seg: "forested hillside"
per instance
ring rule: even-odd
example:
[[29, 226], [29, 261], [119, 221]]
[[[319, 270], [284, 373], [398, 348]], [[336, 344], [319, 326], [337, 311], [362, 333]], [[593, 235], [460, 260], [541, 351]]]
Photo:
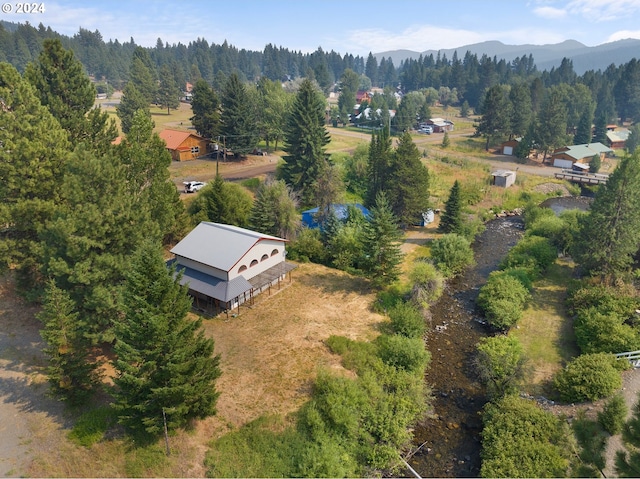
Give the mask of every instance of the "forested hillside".
[[[230, 73], [237, 73], [241, 80], [256, 81], [260, 78], [279, 80], [312, 77], [327, 94], [349, 69], [361, 77], [357, 87], [364, 90], [376, 85], [394, 91], [399, 86], [403, 93], [433, 88], [446, 104], [466, 104], [480, 111], [486, 90], [495, 85], [527, 82], [533, 94], [542, 88], [562, 84], [585, 84], [597, 106], [595, 117], [605, 116], [608, 121], [615, 122], [617, 118], [640, 119], [640, 91], [633, 87], [640, 80], [640, 65], [636, 59], [620, 66], [610, 65], [606, 70], [588, 71], [580, 76], [576, 74], [571, 60], [566, 59], [557, 67], [540, 72], [532, 55], [518, 57], [509, 62], [495, 57], [467, 52], [464, 56], [431, 54], [394, 65], [390, 57], [378, 59], [370, 53], [367, 58], [333, 52], [324, 52], [320, 46], [314, 53], [303, 53], [267, 44], [261, 52], [239, 49], [225, 42], [221, 45], [211, 44], [204, 38], [197, 38], [185, 45], [181, 43], [170, 45], [159, 38], [154, 48], [145, 48], [158, 72], [167, 65], [173, 73], [177, 85], [184, 85], [187, 81], [194, 83], [201, 77], [217, 90], [221, 89]], [[92, 32], [82, 28], [72, 37], [61, 35], [41, 24], [36, 28], [28, 24], [0, 23], [0, 61], [8, 61], [21, 72], [40, 54], [44, 38], [59, 38], [65, 48], [71, 49], [84, 66], [88, 74], [98, 81], [103, 80], [116, 89], [122, 89], [129, 79], [129, 68], [137, 45], [134, 38], [122, 43], [117, 40], [105, 41], [99, 31]]]

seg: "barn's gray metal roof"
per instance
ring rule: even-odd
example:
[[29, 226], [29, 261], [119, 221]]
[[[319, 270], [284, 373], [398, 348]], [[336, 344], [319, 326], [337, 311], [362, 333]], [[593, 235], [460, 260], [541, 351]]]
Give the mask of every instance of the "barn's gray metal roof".
[[202, 222], [170, 251], [174, 254], [228, 272], [256, 243], [262, 240], [271, 240], [285, 242], [284, 239], [229, 225], [209, 222]]
[[188, 284], [189, 289], [226, 303], [232, 301], [236, 298], [252, 289], [252, 285], [242, 276], [237, 277], [228, 282], [177, 263], [173, 259], [167, 263], [170, 266], [175, 264], [176, 268], [176, 274], [183, 273], [179, 283], [183, 285]]

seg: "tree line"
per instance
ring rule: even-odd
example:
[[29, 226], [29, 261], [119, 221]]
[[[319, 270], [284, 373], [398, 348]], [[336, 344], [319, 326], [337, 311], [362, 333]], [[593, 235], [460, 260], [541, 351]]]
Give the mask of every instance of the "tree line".
[[[488, 89], [497, 85], [532, 84], [533, 90], [565, 84], [572, 86], [579, 85], [586, 87], [596, 105], [595, 118], [603, 116], [606, 122], [615, 122], [617, 118], [637, 120], [640, 116], [640, 98], [636, 88], [640, 74], [640, 67], [636, 59], [618, 66], [612, 64], [603, 71], [589, 70], [580, 76], [575, 73], [571, 60], [565, 58], [559, 66], [541, 72], [537, 70], [533, 55], [523, 56], [510, 61], [468, 52], [460, 59], [455, 51], [451, 59], [439, 54], [407, 59], [396, 67], [390, 58], [377, 59], [371, 53], [365, 58], [346, 53], [326, 52], [319, 48], [314, 52], [306, 54], [267, 44], [263, 51], [251, 51], [237, 48], [225, 42], [221, 45], [211, 44], [201, 37], [185, 45], [181, 43], [171, 45], [158, 38], [155, 47], [146, 49], [155, 78], [166, 67], [180, 88], [188, 81], [193, 84], [201, 78], [219, 91], [231, 73], [236, 73], [242, 81], [257, 82], [261, 77], [277, 82], [304, 77], [315, 79], [326, 94], [339, 83], [348, 69], [361, 79], [360, 88], [366, 89], [373, 85], [395, 92], [399, 88], [405, 93], [430, 89], [440, 93], [441, 88], [448, 88], [450, 92], [444, 100], [444, 104], [467, 105], [474, 109], [480, 109]], [[130, 79], [130, 66], [136, 50], [140, 48], [132, 37], [127, 43], [112, 39], [105, 43], [98, 29], [93, 32], [82, 28], [72, 37], [61, 35], [41, 24], [36, 28], [27, 23], [18, 25], [3, 21], [0, 25], [0, 60], [9, 62], [22, 72], [28, 63], [39, 55], [44, 38], [54, 38], [60, 40], [64, 47], [73, 51], [82, 63], [87, 73], [99, 81], [103, 80], [116, 89], [122, 89]], [[103, 84], [99, 84], [100, 89], [108, 87]]]

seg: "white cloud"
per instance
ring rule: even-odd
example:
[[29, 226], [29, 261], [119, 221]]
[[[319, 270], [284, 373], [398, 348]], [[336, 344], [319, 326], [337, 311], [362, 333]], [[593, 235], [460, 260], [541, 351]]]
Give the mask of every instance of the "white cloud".
[[630, 31], [632, 30], [621, 30], [612, 34], [607, 38], [606, 42], [611, 42], [631, 38], [640, 39], [640, 30]]
[[542, 18], [555, 20], [560, 19], [566, 17], [567, 13], [566, 10], [548, 6], [540, 6], [542, 7], [537, 7], [533, 9], [534, 14]]
[[406, 49], [422, 51], [432, 49], [447, 49], [488, 40], [491, 36], [465, 30], [448, 29], [429, 25], [422, 26], [412, 26], [399, 33], [395, 33], [382, 29], [361, 29], [350, 32], [346, 45], [349, 45], [349, 51], [372, 52], [380, 52], [401, 49]]
[[586, 18], [595, 21], [611, 21], [628, 17], [640, 11], [640, 0], [572, 0], [567, 5], [567, 10], [574, 15], [581, 15]]

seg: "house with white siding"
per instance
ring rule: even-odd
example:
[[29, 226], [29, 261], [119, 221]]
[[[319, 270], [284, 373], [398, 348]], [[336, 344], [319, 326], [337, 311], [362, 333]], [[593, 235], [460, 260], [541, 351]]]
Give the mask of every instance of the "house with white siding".
[[253, 300], [254, 296], [276, 285], [280, 286], [286, 275], [296, 268], [294, 264], [286, 262], [286, 246], [287, 240], [231, 225], [208, 222], [202, 222], [170, 251], [175, 257], [168, 263], [175, 266], [177, 274], [181, 274], [180, 284], [187, 284], [194, 299], [194, 307], [204, 313], [213, 314], [238, 308], [242, 303]]

